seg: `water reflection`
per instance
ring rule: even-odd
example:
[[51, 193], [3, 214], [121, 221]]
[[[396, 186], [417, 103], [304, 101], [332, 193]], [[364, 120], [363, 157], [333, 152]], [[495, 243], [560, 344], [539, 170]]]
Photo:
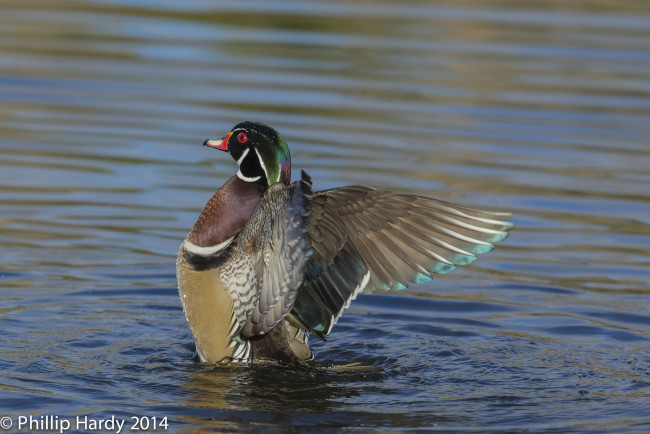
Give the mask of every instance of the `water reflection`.
[[[367, 394], [387, 395], [391, 392], [380, 385], [381, 380], [391, 376], [383, 373], [335, 374], [313, 370], [254, 365], [246, 368], [239, 367], [231, 368], [222, 367], [191, 372], [190, 381], [183, 387], [189, 391], [187, 406], [197, 409], [191, 417], [182, 418], [188, 422], [219, 430], [228, 430], [243, 426], [271, 428], [285, 427], [306, 428], [313, 424], [313, 418], [328, 415], [319, 425], [323, 428], [390, 426], [396, 427], [407, 426], [430, 426], [439, 422], [457, 423], [463, 420], [439, 416], [414, 408], [410, 411], [395, 411], [369, 417], [365, 410]], [[374, 405], [387, 405], [381, 401], [376, 401]], [[359, 387], [363, 382], [372, 384]]]

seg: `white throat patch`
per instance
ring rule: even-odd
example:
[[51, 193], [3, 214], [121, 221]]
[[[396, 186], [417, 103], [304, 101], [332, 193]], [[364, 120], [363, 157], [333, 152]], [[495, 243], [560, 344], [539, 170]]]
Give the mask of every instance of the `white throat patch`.
[[[240, 157], [237, 162], [239, 168], [237, 172], [237, 177], [246, 182], [255, 182], [262, 178], [260, 176], [254, 177], [248, 177], [244, 175], [241, 171], [241, 164], [246, 157], [250, 153], [250, 148], [246, 148]], [[259, 163], [265, 174], [267, 181], [268, 179], [268, 175], [267, 170], [259, 152], [255, 148], [255, 152], [258, 158]]]

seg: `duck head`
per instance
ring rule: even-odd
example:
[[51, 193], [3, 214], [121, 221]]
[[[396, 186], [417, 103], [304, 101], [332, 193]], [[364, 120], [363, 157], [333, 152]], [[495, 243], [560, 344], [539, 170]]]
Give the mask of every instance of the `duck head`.
[[216, 140], [206, 140], [203, 145], [228, 152], [237, 163], [238, 167], [237, 177], [246, 182], [253, 183], [265, 189], [277, 182], [282, 182], [287, 185], [290, 183], [291, 171], [290, 151], [284, 138], [272, 128], [262, 123], [247, 121], [238, 124], [227, 134], [223, 138]]

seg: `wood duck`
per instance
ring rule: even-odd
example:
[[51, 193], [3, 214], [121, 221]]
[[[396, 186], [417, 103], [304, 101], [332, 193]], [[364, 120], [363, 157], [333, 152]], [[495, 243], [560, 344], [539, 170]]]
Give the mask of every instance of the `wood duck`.
[[247, 121], [238, 124], [222, 139], [205, 141], [203, 145], [228, 152], [237, 163], [238, 171], [210, 199], [182, 244], [177, 259], [177, 275], [180, 297], [201, 361], [211, 363], [266, 359], [299, 364], [314, 358], [308, 346], [308, 332], [322, 339], [329, 333], [343, 312], [359, 294], [404, 289], [408, 284], [429, 282], [434, 274], [443, 274], [475, 260], [477, 255], [491, 251], [495, 243], [505, 239], [513, 225], [506, 221], [512, 214], [477, 210], [426, 197], [378, 190], [363, 186], [347, 186], [313, 193], [310, 177], [303, 171], [300, 181], [291, 183], [290, 151], [284, 138], [272, 128], [261, 123]]

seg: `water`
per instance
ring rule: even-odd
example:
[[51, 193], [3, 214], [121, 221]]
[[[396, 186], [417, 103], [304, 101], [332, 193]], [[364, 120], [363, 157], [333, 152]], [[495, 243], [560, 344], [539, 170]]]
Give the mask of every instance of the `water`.
[[[549, 2], [300, 2], [165, 2], [81, 0], [62, 2], [4, 0], [0, 8], [0, 331], [0, 408], [18, 433], [19, 416], [102, 419], [167, 418], [168, 431], [318, 431], [345, 427], [352, 431], [387, 430], [613, 432], [650, 430], [650, 45], [650, 7], [645, 0]], [[217, 138], [245, 118], [274, 125], [290, 142], [295, 170], [307, 169], [319, 189], [354, 183], [426, 195], [478, 207], [514, 211], [516, 229], [505, 243], [470, 266], [394, 295], [360, 296], [325, 343], [311, 341], [321, 363], [359, 362], [381, 368], [378, 372], [340, 375], [274, 367], [215, 368], [194, 362], [194, 345], [176, 293], [174, 262], [178, 246], [210, 195], [236, 170], [233, 160], [200, 145], [205, 138]]]

